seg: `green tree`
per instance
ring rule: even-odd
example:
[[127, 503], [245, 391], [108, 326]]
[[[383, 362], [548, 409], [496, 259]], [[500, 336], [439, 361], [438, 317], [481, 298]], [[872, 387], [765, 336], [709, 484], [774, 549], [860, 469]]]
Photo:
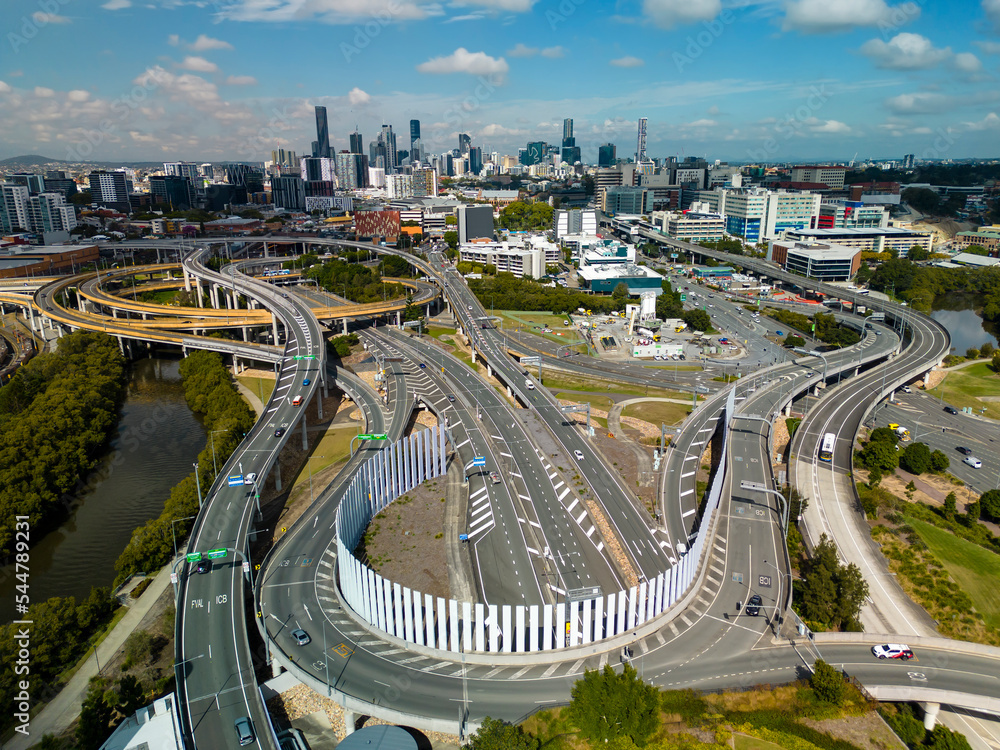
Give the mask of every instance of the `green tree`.
[[98, 750], [110, 733], [110, 723], [112, 716], [112, 709], [105, 703], [103, 686], [100, 681], [95, 678], [90, 686], [83, 702], [76, 731], [76, 739], [79, 750]]
[[587, 670], [582, 678], [575, 683], [572, 689], [572, 701], [569, 708], [569, 718], [580, 730], [581, 734], [597, 744], [619, 737], [627, 737], [639, 746], [643, 746], [659, 727], [659, 692], [655, 687], [644, 683], [630, 664], [626, 664], [620, 675], [608, 664], [603, 671]]
[[1000, 350], [994, 352], [991, 360], [990, 367], [994, 372], [1000, 372]]
[[978, 349], [974, 347], [969, 347], [966, 351], [965, 355], [967, 359], [974, 360], [980, 358], [980, 353]]
[[941, 200], [939, 195], [935, 191], [928, 188], [907, 188], [902, 191], [901, 197], [903, 201], [911, 206], [917, 211], [924, 214], [935, 215], [939, 210], [941, 206]]
[[981, 517], [981, 503], [978, 501], [974, 501], [966, 505], [966, 511], [960, 519], [959, 519], [962, 524], [970, 528], [972, 528], [976, 526]]
[[706, 311], [699, 309], [685, 311], [682, 316], [685, 323], [693, 330], [705, 332], [712, 330], [711, 319]]
[[950, 460], [946, 454], [939, 450], [935, 450], [931, 452], [930, 459], [930, 470], [936, 473], [941, 473], [947, 470], [950, 465]]
[[963, 734], [955, 732], [944, 725], [939, 723], [928, 734], [924, 742], [925, 746], [931, 750], [971, 750], [971, 746]]
[[618, 282], [612, 292], [612, 299], [620, 302], [628, 297], [629, 292], [627, 284], [624, 282]]
[[899, 462], [899, 455], [896, 451], [894, 446], [882, 440], [872, 440], [867, 443], [860, 454], [860, 460], [863, 466], [873, 472], [877, 471], [880, 475], [884, 475], [895, 470]]
[[918, 475], [931, 470], [931, 453], [929, 448], [926, 444], [917, 442], [908, 445], [899, 457], [899, 466], [908, 472]]
[[971, 244], [965, 248], [964, 252], [980, 256], [988, 256], [989, 252], [986, 248], [980, 245], [976, 244]]
[[837, 598], [834, 623], [842, 630], [852, 632], [861, 632], [860, 615], [861, 609], [869, 594], [869, 587], [857, 565], [851, 564], [838, 566], [835, 578], [837, 593]]
[[927, 260], [930, 256], [930, 251], [921, 245], [913, 245], [907, 252], [907, 259], [911, 261], [922, 261]]
[[980, 511], [981, 517], [994, 522], [1000, 521], [1000, 490], [992, 489], [982, 494], [979, 499]]
[[954, 521], [957, 514], [957, 498], [954, 492], [949, 492], [943, 502], [943, 506], [942, 511], [945, 518], [950, 521]]
[[987, 341], [979, 347], [980, 357], [985, 358], [991, 358], [994, 353], [995, 348], [992, 342]]
[[782, 344], [787, 347], [803, 347], [805, 344], [805, 339], [801, 336], [790, 333], [786, 335], [786, 336]]
[[540, 741], [520, 727], [487, 716], [483, 721], [478, 731], [471, 736], [466, 747], [470, 750], [537, 750], [540, 745]]
[[897, 433], [893, 430], [884, 426], [873, 429], [868, 440], [873, 441], [878, 441], [885, 442], [893, 446], [897, 444], [899, 440]]
[[450, 249], [454, 251], [457, 249], [458, 241], [458, 233], [455, 231], [445, 231], [443, 235], [443, 239], [448, 245]]
[[146, 699], [145, 692], [141, 683], [134, 675], [125, 675], [118, 681], [118, 709], [126, 717], [130, 716], [146, 704]]
[[821, 701], [835, 705], [840, 705], [846, 695], [846, 685], [843, 675], [821, 658], [814, 663], [814, 671], [810, 678], [810, 686]]

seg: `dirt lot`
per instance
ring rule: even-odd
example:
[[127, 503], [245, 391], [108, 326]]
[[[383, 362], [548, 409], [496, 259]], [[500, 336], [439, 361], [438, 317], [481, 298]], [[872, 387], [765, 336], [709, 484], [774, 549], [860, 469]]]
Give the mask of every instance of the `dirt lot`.
[[397, 583], [436, 597], [450, 597], [444, 530], [446, 477], [439, 477], [425, 482], [398, 499], [374, 518], [362, 542], [373, 570]]

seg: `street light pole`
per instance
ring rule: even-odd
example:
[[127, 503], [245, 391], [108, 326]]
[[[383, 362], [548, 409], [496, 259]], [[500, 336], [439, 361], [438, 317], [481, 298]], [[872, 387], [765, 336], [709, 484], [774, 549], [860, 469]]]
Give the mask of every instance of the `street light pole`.
[[198, 463], [194, 461], [193, 465], [195, 470], [196, 483], [199, 505], [199, 511], [202, 507], [203, 502], [202, 500], [202, 496], [200, 488], [200, 479], [198, 471]]

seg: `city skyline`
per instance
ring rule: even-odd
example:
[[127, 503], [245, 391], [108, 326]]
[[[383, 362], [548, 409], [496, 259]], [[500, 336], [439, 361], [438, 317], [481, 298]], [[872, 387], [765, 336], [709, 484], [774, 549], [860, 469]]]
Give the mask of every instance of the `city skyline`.
[[[924, 159], [992, 158], [1000, 131], [1000, 1], [982, 0], [959, 7], [942, 2], [887, 3], [882, 0], [856, 0], [833, 7], [816, 0], [719, 0], [622, 2], [612, 17], [581, 1], [477, 0], [447, 6], [415, 0], [373, 0], [360, 15], [351, 0], [191, 3], [176, 0], [109, 0], [82, 5], [56, 0], [42, 10], [37, 0], [14, 0], [7, 52], [0, 68], [0, 158], [36, 153], [64, 161], [117, 160], [264, 161], [276, 148], [307, 154], [316, 137], [316, 107], [327, 107], [331, 152], [345, 150], [356, 126], [370, 140], [385, 124], [404, 134], [410, 119], [422, 122], [421, 152], [430, 155], [453, 149], [461, 132], [484, 150], [513, 155], [530, 140], [562, 144], [564, 119], [574, 121], [573, 137], [585, 163], [598, 163], [598, 146], [613, 142], [622, 158], [634, 154], [638, 118], [648, 118], [648, 156], [697, 156], [743, 162], [899, 158], [910, 152]], [[286, 34], [295, 37], [294, 53], [265, 52]], [[81, 38], [90, 39], [88, 55], [76, 53]]]

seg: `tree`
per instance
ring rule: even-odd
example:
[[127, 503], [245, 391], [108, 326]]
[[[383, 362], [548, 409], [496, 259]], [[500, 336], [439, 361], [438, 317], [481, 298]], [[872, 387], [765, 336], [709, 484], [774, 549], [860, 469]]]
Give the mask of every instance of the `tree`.
[[940, 208], [941, 202], [940, 196], [933, 190], [926, 188], [908, 188], [902, 191], [901, 199], [917, 211], [924, 214], [936, 214]]
[[954, 492], [949, 492], [945, 499], [944, 499], [942, 511], [945, 518], [950, 521], [954, 521], [957, 514], [957, 498]]
[[140, 708], [144, 706], [146, 702], [145, 692], [141, 683], [134, 675], [125, 675], [118, 681], [118, 708], [123, 715], [127, 717], [130, 716]]
[[802, 592], [799, 598], [799, 605], [803, 618], [825, 626], [850, 630], [858, 630], [860, 610], [869, 592], [868, 586], [856, 565], [839, 565], [836, 545], [823, 533], [811, 556], [802, 566]]
[[705, 310], [698, 309], [685, 311], [682, 316], [683, 320], [691, 329], [704, 332], [711, 330], [711, 319]]
[[445, 226], [457, 226], [457, 217], [453, 215], [449, 215], [445, 217]]
[[955, 732], [944, 725], [939, 723], [928, 734], [924, 742], [925, 746], [932, 750], [971, 750], [971, 746], [963, 734]]
[[980, 358], [980, 353], [978, 349], [974, 347], [969, 347], [966, 351], [965, 355], [967, 359], [974, 360]]
[[471, 750], [536, 750], [540, 744], [539, 740], [523, 730], [520, 726], [514, 726], [508, 723], [487, 716], [483, 721], [478, 731], [470, 737], [469, 743], [465, 746]]
[[846, 685], [843, 675], [821, 658], [814, 663], [814, 671], [810, 678], [810, 686], [821, 701], [835, 705], [839, 705], [843, 701], [846, 691]]
[[899, 455], [896, 451], [894, 446], [882, 440], [872, 440], [866, 444], [860, 455], [860, 460], [863, 466], [873, 472], [878, 472], [880, 476], [894, 471], [898, 465]]
[[91, 685], [83, 702], [76, 731], [76, 741], [80, 750], [98, 750], [110, 733], [110, 723], [112, 716], [112, 709], [105, 703], [103, 693], [103, 686], [99, 680], [94, 680]]
[[1000, 372], [1000, 350], [994, 352], [991, 360], [990, 367], [994, 372]]
[[899, 456], [899, 466], [908, 472], [918, 475], [928, 471], [931, 467], [931, 451], [925, 443], [911, 443]]
[[980, 513], [981, 517], [989, 521], [1000, 521], [1000, 490], [993, 489], [986, 492], [979, 497]]
[[988, 341], [979, 347], [980, 357], [985, 358], [991, 358], [994, 353], [995, 349], [993, 343]]
[[458, 243], [458, 233], [455, 231], [445, 231], [443, 237], [444, 241], [448, 244], [451, 250], [456, 250]]
[[878, 441], [885, 442], [893, 446], [897, 444], [899, 440], [898, 434], [893, 430], [887, 427], [878, 427], [873, 430], [869, 437], [869, 441]]
[[612, 292], [612, 299], [620, 302], [628, 297], [629, 292], [627, 284], [624, 282], [618, 282]]
[[971, 244], [965, 248], [964, 252], [975, 255], [982, 256], [988, 256], [989, 252], [986, 248], [980, 245], [976, 244]]
[[630, 664], [626, 664], [620, 675], [608, 664], [603, 671], [587, 670], [582, 678], [575, 683], [572, 689], [572, 701], [569, 708], [569, 717], [585, 737], [596, 743], [600, 743], [620, 737], [626, 737], [639, 746], [643, 746], [659, 727], [659, 692], [655, 687], [644, 683]]
[[950, 460], [946, 454], [939, 450], [935, 450], [931, 452], [930, 459], [930, 470], [935, 473], [941, 473], [947, 470], [950, 465]]
[[857, 565], [853, 563], [844, 566], [838, 566], [835, 578], [837, 593], [836, 618], [835, 623], [843, 630], [851, 632], [860, 632], [862, 628], [860, 622], [860, 615], [861, 609], [869, 594], [869, 587]]
[[907, 252], [907, 259], [911, 261], [922, 261], [927, 260], [930, 256], [930, 251], [921, 245], [913, 245]]
[[787, 347], [801, 347], [805, 345], [805, 339], [798, 335], [790, 333], [786, 335], [786, 336], [782, 344]]
[[965, 514], [960, 518], [960, 522], [964, 525], [970, 528], [975, 527], [981, 517], [981, 503], [978, 501], [974, 501], [967, 504]]

